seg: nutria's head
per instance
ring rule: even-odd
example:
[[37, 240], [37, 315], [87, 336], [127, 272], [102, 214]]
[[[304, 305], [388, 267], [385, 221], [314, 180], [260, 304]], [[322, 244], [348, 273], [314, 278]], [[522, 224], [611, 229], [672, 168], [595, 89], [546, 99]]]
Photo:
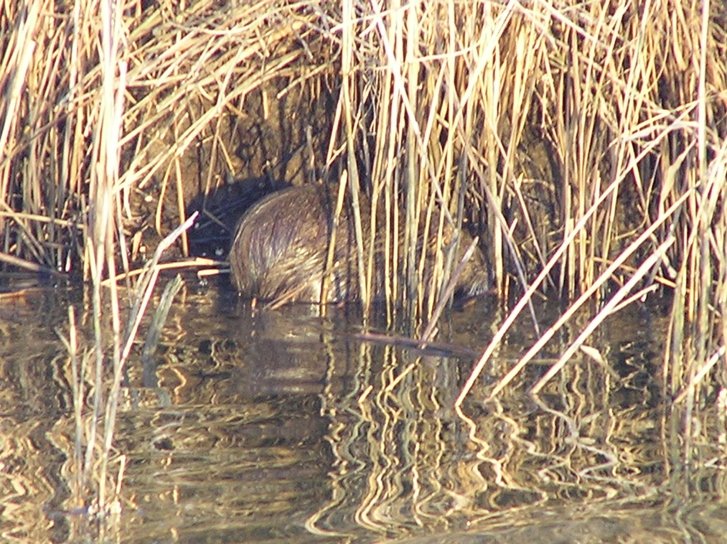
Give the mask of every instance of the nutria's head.
[[[484, 294], [490, 289], [490, 282], [489, 269], [485, 257], [480, 248], [476, 246], [469, 257], [457, 279], [455, 291], [455, 296], [471, 297]], [[454, 266], [456, 267], [461, 261], [474, 240], [470, 235], [463, 231], [460, 234], [457, 256]]]

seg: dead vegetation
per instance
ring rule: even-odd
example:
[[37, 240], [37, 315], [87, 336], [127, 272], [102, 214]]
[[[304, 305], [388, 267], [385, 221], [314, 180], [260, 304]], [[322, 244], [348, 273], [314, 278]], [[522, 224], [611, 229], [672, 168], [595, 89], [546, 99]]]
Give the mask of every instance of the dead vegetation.
[[[388, 260], [392, 308], [407, 306], [420, 323], [428, 320], [456, 262], [442, 251], [436, 263], [439, 281], [424, 286], [419, 282], [427, 252], [417, 252], [416, 239], [464, 223], [481, 237], [501, 298], [513, 300], [512, 320], [536, 294], [572, 299], [571, 308], [490, 392], [495, 397], [582, 304], [596, 301], [597, 313], [546, 378], [555, 374], [606, 316], [652, 292], [672, 298], [670, 334], [664, 350], [664, 384], [676, 400], [700, 404], [703, 391], [723, 388], [727, 334], [727, 188], [727, 10], [721, 2], [538, 2], [395, 2], [327, 1], [59, 2], [34, 0], [23, 3], [4, 2], [0, 11], [0, 256], [5, 268], [81, 277], [93, 285], [95, 315], [111, 304], [112, 332], [96, 323], [96, 378], [108, 356], [120, 370], [131, 329], [121, 324], [116, 277], [144, 264], [160, 241], [198, 209], [203, 222], [229, 223], [230, 176], [258, 183], [336, 181], [346, 174], [354, 207], [361, 190], [394, 221], [358, 231], [360, 245], [362, 232], [404, 242]], [[477, 376], [512, 321], [508, 318], [484, 353], [459, 401], [477, 384]], [[373, 256], [359, 251], [362, 286], [371, 283]], [[188, 234], [181, 232], [176, 255], [189, 255]], [[375, 212], [356, 221], [377, 221]]]

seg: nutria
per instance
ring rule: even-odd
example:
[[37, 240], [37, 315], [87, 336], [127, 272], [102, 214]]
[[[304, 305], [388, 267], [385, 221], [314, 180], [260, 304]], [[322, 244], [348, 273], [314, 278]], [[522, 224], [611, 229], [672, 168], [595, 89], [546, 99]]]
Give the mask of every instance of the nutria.
[[[238, 223], [229, 254], [232, 281], [237, 290], [245, 296], [263, 299], [305, 302], [319, 302], [335, 208], [336, 189], [318, 185], [308, 185], [301, 187], [294, 187], [271, 194], [250, 208]], [[358, 263], [351, 206], [344, 206], [336, 233], [333, 267], [329, 272], [326, 302], [350, 301], [359, 299]], [[470, 296], [483, 293], [489, 284], [484, 255], [477, 247], [458, 278], [455, 290], [456, 294]], [[373, 299], [384, 299], [383, 250], [375, 252], [376, 258]], [[368, 223], [370, 210], [368, 200], [361, 200], [361, 206], [364, 241], [369, 239]], [[462, 230], [456, 262], [458, 263], [473, 239]], [[455, 228], [445, 228], [445, 242], [452, 242]]]

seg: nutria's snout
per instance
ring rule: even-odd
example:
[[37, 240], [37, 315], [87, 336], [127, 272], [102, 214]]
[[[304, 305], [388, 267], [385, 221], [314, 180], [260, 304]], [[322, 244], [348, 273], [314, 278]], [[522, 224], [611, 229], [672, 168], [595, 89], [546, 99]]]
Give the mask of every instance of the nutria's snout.
[[[237, 290], [245, 296], [269, 300], [279, 300], [320, 303], [323, 280], [334, 213], [336, 194], [329, 186], [308, 185], [286, 189], [270, 195], [251, 207], [243, 216], [237, 226], [229, 253], [232, 281]], [[352, 301], [359, 299], [358, 266], [351, 209], [344, 206], [336, 232], [333, 266], [328, 273], [326, 302]], [[489, 277], [484, 256], [478, 247], [458, 277], [455, 291], [461, 295], [472, 296], [484, 293], [488, 289]], [[384, 250], [374, 252], [376, 258], [373, 299], [384, 299]], [[460, 260], [473, 240], [466, 232], [459, 231], [459, 249], [456, 259]], [[450, 242], [454, 240], [455, 229], [449, 227], [445, 232], [445, 241]], [[367, 201], [362, 201], [362, 218], [368, 218], [370, 208]], [[369, 240], [369, 231], [364, 227], [364, 240]]]

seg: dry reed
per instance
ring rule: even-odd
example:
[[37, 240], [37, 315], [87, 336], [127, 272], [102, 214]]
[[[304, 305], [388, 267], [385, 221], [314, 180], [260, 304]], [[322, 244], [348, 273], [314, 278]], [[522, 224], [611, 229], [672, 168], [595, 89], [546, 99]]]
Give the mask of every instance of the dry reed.
[[[295, 181], [346, 176], [354, 205], [361, 190], [371, 192], [371, 217], [355, 217], [359, 254], [361, 293], [371, 292], [374, 241], [362, 243], [362, 220], [390, 253], [385, 262], [390, 313], [405, 306], [415, 326], [442, 310], [456, 252], [437, 251], [433, 264], [416, 242], [436, 234], [441, 243], [445, 224], [466, 225], [480, 232], [500, 297], [520, 297], [460, 395], [461, 402], [511, 322], [537, 291], [576, 301], [573, 310], [591, 299], [600, 309], [569, 352], [575, 351], [604, 316], [657, 283], [671, 298], [671, 323], [664, 358], [665, 388], [693, 406], [705, 381], [724, 389], [727, 336], [727, 188], [727, 8], [720, 2], [528, 2], [462, 2], [262, 1], [141, 4], [137, 2], [59, 3], [33, 0], [23, 5], [4, 2], [0, 18], [0, 218], [0, 260], [6, 265], [81, 275], [92, 283], [95, 316], [107, 301], [111, 305], [114, 376], [125, 357], [116, 278], [145, 256], [139, 248], [153, 244], [186, 219], [190, 199], [219, 187], [227, 171], [287, 177], [291, 162], [260, 156], [264, 142], [252, 143], [249, 162], [240, 167], [236, 155], [254, 112], [266, 127], [290, 129], [298, 118], [300, 141]], [[299, 113], [323, 103], [333, 105], [316, 116], [327, 123], [327, 133], [311, 136], [311, 119], [288, 115], [281, 102], [291, 102]], [[106, 337], [97, 317], [96, 378], [102, 380]], [[502, 388], [529, 361], [526, 355], [499, 384]], [[432, 283], [423, 285], [425, 266], [435, 266]], [[555, 331], [550, 328], [532, 348], [537, 351]], [[93, 410], [99, 410], [103, 400], [97, 388]], [[178, 253], [189, 251], [184, 237]]]

